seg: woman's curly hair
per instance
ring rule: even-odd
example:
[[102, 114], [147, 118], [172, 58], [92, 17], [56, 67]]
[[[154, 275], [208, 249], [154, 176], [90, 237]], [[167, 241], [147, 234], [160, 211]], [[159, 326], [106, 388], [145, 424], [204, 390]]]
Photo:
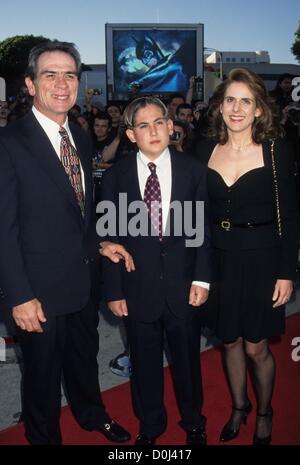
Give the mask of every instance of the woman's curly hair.
[[270, 97], [263, 81], [256, 73], [244, 68], [235, 68], [230, 71], [227, 79], [218, 86], [212, 97], [208, 112], [210, 123], [208, 131], [208, 136], [213, 138], [223, 145], [227, 142], [228, 138], [227, 128], [224, 122], [220, 109], [221, 104], [223, 104], [226, 91], [229, 86], [235, 82], [241, 82], [247, 85], [255, 99], [256, 105], [261, 111], [261, 115], [256, 117], [252, 125], [252, 136], [255, 143], [260, 143], [265, 140], [275, 138], [281, 135], [282, 133], [274, 105]]

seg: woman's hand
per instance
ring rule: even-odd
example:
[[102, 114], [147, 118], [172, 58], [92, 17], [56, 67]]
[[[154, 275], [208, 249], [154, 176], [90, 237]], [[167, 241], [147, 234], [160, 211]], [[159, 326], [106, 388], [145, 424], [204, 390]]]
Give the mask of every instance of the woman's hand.
[[274, 301], [273, 308], [286, 304], [289, 300], [291, 296], [293, 289], [293, 281], [289, 280], [278, 279], [276, 282], [274, 292], [272, 297], [273, 303]]

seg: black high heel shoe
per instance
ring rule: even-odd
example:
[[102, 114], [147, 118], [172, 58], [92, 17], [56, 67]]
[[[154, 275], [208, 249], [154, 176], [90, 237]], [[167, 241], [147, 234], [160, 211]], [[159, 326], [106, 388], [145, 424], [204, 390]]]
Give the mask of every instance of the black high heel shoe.
[[[272, 439], [272, 434], [271, 432], [268, 436], [262, 437], [257, 436], [256, 433], [255, 433], [253, 437], [253, 445], [265, 446], [270, 444]], [[270, 407], [269, 411], [266, 413], [257, 413], [257, 417], [268, 417], [272, 427], [273, 411], [272, 407]]]
[[[234, 439], [238, 436], [240, 428], [240, 426], [236, 429], [232, 427], [232, 422], [229, 420], [223, 428], [219, 439], [222, 442], [226, 442]], [[241, 418], [241, 422], [245, 425], [247, 424], [247, 418], [250, 413], [252, 410], [252, 405], [250, 401], [249, 402], [247, 406], [248, 407], [241, 408], [233, 407], [232, 410], [240, 412], [242, 412]]]

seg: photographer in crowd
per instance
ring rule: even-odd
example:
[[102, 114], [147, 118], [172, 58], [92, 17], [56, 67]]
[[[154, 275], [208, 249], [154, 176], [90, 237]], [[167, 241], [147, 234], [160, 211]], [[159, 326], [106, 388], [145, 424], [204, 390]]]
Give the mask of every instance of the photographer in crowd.
[[116, 135], [120, 124], [122, 123], [122, 112], [121, 108], [116, 102], [112, 101], [106, 105], [106, 112], [111, 116], [112, 122], [112, 132]]
[[174, 131], [172, 135], [170, 137], [170, 145], [174, 146], [179, 152], [184, 152], [185, 143], [187, 138], [187, 128], [186, 124], [182, 121], [176, 119], [173, 123], [173, 127]]
[[271, 90], [269, 94], [277, 108], [280, 115], [281, 116], [284, 109], [289, 105], [292, 100], [291, 93], [293, 89], [292, 82], [294, 76], [288, 73], [285, 73], [279, 76], [275, 89]]
[[14, 101], [10, 104], [9, 109], [9, 113], [13, 116], [9, 118], [13, 119], [17, 119], [22, 117], [31, 109], [32, 105], [32, 98], [29, 94], [27, 88], [23, 85], [20, 89]]
[[85, 91], [85, 100], [84, 102], [85, 114], [91, 121], [94, 116], [95, 116], [97, 112], [102, 111], [104, 111], [104, 108], [101, 102], [95, 100], [94, 96], [99, 96], [101, 92], [100, 89], [87, 88]]
[[293, 85], [293, 75], [286, 73], [280, 76], [277, 82], [275, 89], [269, 93], [273, 100], [278, 112], [278, 117], [283, 128], [286, 137], [291, 143], [294, 153], [294, 157], [297, 168], [297, 183], [298, 197], [300, 200], [300, 186], [299, 182], [300, 164], [300, 106], [299, 102], [295, 102], [292, 97]]

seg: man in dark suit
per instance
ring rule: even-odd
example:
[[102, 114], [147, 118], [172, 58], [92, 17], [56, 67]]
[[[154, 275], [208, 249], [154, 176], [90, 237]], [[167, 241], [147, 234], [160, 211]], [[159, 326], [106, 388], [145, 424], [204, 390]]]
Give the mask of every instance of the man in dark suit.
[[[67, 397], [75, 418], [84, 429], [100, 431], [111, 441], [121, 442], [129, 440], [131, 436], [108, 416], [102, 401], [99, 388], [97, 359], [98, 345], [98, 314], [94, 302], [99, 302], [98, 248], [93, 211], [91, 165], [91, 152], [89, 144], [82, 130], [68, 123], [67, 113], [76, 101], [80, 68], [80, 56], [73, 44], [51, 41], [37, 46], [31, 51], [25, 80], [29, 93], [33, 98], [33, 107], [29, 114], [3, 130], [0, 137], [0, 281], [7, 305], [12, 308], [12, 316], [17, 328], [17, 336], [22, 348], [24, 361], [23, 400], [23, 416], [27, 440], [32, 444], [61, 444], [62, 440], [59, 425], [61, 393], [61, 379], [63, 374]], [[124, 255], [124, 250], [113, 246], [113, 252]], [[119, 260], [115, 254], [112, 259]]]
[[[205, 169], [187, 155], [168, 148], [169, 137], [173, 130], [173, 122], [168, 118], [166, 106], [158, 99], [153, 97], [141, 97], [130, 103], [124, 114], [129, 139], [138, 145], [139, 151], [118, 163], [106, 173], [103, 180], [102, 199], [103, 203], [98, 211], [105, 213], [97, 223], [97, 233], [103, 236], [108, 228], [107, 235], [123, 244], [133, 258], [136, 270], [129, 274], [120, 266], [106, 261], [103, 268], [106, 299], [111, 310], [116, 316], [124, 317], [131, 352], [133, 401], [135, 410], [140, 422], [140, 431], [135, 444], [154, 444], [156, 439], [166, 428], [166, 414], [163, 403], [163, 332], [165, 331], [172, 360], [176, 394], [182, 419], [180, 424], [187, 433], [187, 444], [206, 444], [205, 417], [201, 414], [202, 402], [202, 386], [199, 362], [200, 336], [199, 306], [207, 300], [210, 277], [209, 252], [209, 232], [206, 219], [200, 218], [198, 208], [203, 201], [206, 210], [206, 179]], [[134, 216], [135, 211], [145, 212], [146, 217], [138, 218]], [[137, 229], [141, 224], [148, 226], [150, 233]], [[202, 227], [203, 241], [196, 240]], [[114, 226], [113, 218], [120, 218], [120, 223]], [[124, 196], [128, 197], [125, 211]], [[183, 216], [179, 214], [183, 207]]]

